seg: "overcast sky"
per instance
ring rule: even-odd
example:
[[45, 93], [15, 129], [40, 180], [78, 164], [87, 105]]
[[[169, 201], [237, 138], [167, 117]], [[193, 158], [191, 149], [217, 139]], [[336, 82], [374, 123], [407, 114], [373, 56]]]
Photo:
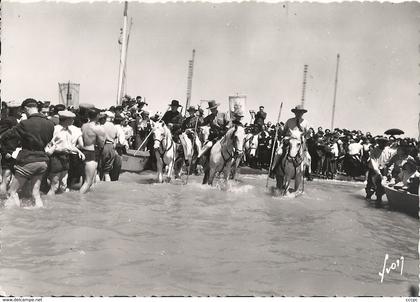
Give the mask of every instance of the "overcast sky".
[[[341, 56], [339, 69], [335, 126], [379, 133], [394, 127], [402, 128], [409, 135], [418, 137], [417, 126], [420, 108], [419, 94], [419, 44], [420, 4], [359, 3], [327, 4], [293, 3], [286, 6], [282, 4], [244, 3], [213, 4], [209, 3], [173, 3], [161, 4], [129, 3], [128, 14], [134, 19], [128, 52], [127, 91], [131, 96], [141, 95], [147, 97], [150, 111], [165, 110], [171, 99], [177, 99], [185, 105], [188, 61], [194, 47], [196, 54], [192, 92], [192, 104], [198, 104], [201, 99], [216, 99], [225, 111], [228, 107], [228, 96], [237, 93], [247, 95], [247, 109], [255, 109], [264, 104], [270, 120], [276, 120], [280, 103], [284, 102], [282, 120], [292, 116], [290, 109], [300, 102], [302, 90], [303, 66], [309, 64], [305, 105], [309, 111], [305, 116], [312, 126], [330, 127], [337, 52]], [[2, 2], [2, 101], [21, 100], [30, 96], [43, 101], [58, 102], [58, 82], [80, 82], [80, 102], [89, 102], [101, 107], [113, 106], [116, 101], [119, 61], [119, 33], [122, 26], [123, 3], [70, 4], [64, 3], [20, 3]]]

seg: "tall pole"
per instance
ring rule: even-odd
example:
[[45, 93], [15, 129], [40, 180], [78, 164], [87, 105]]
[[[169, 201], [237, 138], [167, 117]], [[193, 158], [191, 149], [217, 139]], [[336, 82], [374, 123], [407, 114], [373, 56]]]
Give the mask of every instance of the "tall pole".
[[335, 115], [336, 99], [337, 87], [338, 79], [339, 61], [340, 56], [341, 55], [337, 54], [337, 58], [336, 71], [335, 80], [334, 95], [333, 102], [332, 113], [331, 126], [331, 130], [335, 129], [334, 128], [334, 119]]
[[304, 108], [305, 98], [306, 89], [307, 77], [308, 65], [305, 64], [304, 67], [303, 82], [302, 89], [302, 93], [301, 104]]
[[130, 26], [127, 35], [127, 40], [126, 45], [127, 43], [126, 51], [126, 55], [124, 65], [124, 71], [123, 82], [122, 95], [126, 93], [127, 89], [127, 83], [126, 78], [127, 70], [127, 66], [128, 48], [130, 36], [131, 31], [133, 23], [132, 18], [130, 20]]
[[70, 106], [69, 105], [70, 95], [70, 82], [69, 80], [67, 87], [66, 103], [66, 107]]
[[185, 110], [189, 110], [188, 109], [190, 105], [191, 98], [192, 84], [193, 71], [195, 55], [195, 49], [193, 49], [192, 54], [192, 58], [193, 59], [189, 60], [188, 71], [187, 93]]
[[277, 141], [277, 137], [279, 128], [280, 119], [282, 110], [283, 103], [282, 101], [279, 110], [277, 122], [276, 127], [275, 135], [273, 139], [272, 147], [272, 151], [271, 155], [270, 164], [267, 177], [266, 183], [266, 187], [268, 187], [269, 177], [271, 169], [273, 162], [273, 158]]
[[123, 89], [123, 84], [125, 65], [126, 60], [127, 42], [127, 17], [128, 3], [129, 2], [125, 1], [124, 6], [124, 13], [123, 26], [122, 39], [122, 43], [120, 59], [119, 79], [118, 83], [117, 104], [118, 105], [119, 105], [122, 97]]

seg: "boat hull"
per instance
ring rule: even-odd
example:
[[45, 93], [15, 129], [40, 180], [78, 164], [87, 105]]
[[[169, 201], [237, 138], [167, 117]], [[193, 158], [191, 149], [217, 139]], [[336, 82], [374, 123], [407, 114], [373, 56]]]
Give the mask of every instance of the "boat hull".
[[127, 172], [139, 173], [146, 169], [149, 163], [150, 155], [151, 154], [147, 151], [138, 151], [136, 154], [136, 150], [129, 150], [128, 149], [127, 154], [122, 155], [122, 165], [121, 170]]
[[417, 195], [411, 194], [405, 191], [395, 189], [391, 187], [385, 187], [385, 192], [388, 200], [389, 206], [391, 209], [403, 212], [415, 217], [418, 217], [419, 211], [419, 196]]

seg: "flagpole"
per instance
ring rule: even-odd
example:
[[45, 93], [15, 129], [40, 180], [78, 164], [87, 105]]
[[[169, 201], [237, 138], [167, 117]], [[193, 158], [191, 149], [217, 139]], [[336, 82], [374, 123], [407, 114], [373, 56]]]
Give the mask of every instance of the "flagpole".
[[336, 105], [336, 98], [337, 88], [338, 78], [339, 62], [340, 56], [341, 55], [337, 54], [337, 60], [336, 69], [335, 82], [334, 93], [333, 104], [332, 111], [331, 126], [331, 130], [335, 129], [334, 128], [335, 109]]
[[118, 83], [117, 104], [118, 105], [119, 105], [122, 97], [123, 84], [125, 65], [126, 60], [127, 44], [127, 17], [128, 3], [129, 2], [125, 1], [124, 6], [124, 17], [123, 24], [122, 43], [120, 59], [119, 79]]
[[190, 105], [192, 89], [192, 83], [193, 73], [195, 54], [195, 49], [193, 49], [192, 54], [192, 58], [193, 59], [189, 60], [188, 71], [187, 89], [186, 104], [185, 109], [185, 113], [186, 115], [186, 110], [188, 110], [189, 105]]

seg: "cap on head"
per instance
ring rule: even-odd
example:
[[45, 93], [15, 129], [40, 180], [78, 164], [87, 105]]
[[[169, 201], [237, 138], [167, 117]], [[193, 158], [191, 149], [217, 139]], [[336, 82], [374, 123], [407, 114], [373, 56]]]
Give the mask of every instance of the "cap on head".
[[64, 111], [59, 111], [58, 114], [60, 118], [74, 118], [77, 116], [74, 113], [68, 110], [62, 110]]
[[26, 99], [22, 102], [21, 107], [38, 107], [38, 103], [35, 99], [29, 98], [27, 99]]

